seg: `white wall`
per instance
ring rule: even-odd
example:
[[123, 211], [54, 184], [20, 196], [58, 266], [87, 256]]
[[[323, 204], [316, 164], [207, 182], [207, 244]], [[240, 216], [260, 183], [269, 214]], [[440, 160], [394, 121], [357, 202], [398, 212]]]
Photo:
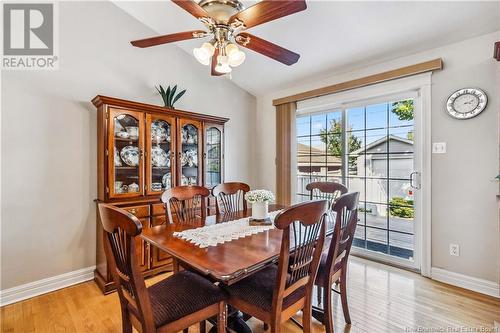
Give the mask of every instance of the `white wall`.
[[95, 207], [92, 200], [96, 198], [96, 111], [90, 101], [95, 95], [100, 94], [161, 105], [161, 100], [155, 93], [154, 84], [176, 84], [189, 90], [176, 106], [180, 109], [228, 117], [226, 139], [226, 179], [245, 181], [253, 185], [254, 174], [253, 141], [255, 130], [255, 98], [223, 78], [210, 78], [209, 69], [198, 64], [195, 59], [175, 46], [164, 46], [147, 49], [134, 48], [128, 43], [135, 38], [157, 34], [109, 2], [61, 2], [60, 7], [60, 69], [56, 71], [2, 71], [2, 122], [1, 135], [2, 147], [1, 260], [1, 290], [11, 287], [95, 265]]
[[[500, 31], [458, 43], [445, 46], [369, 67], [341, 74], [334, 73], [326, 79], [324, 74], [317, 78], [312, 78], [287, 90], [277, 91], [257, 98], [257, 137], [259, 141], [257, 155], [259, 162], [259, 186], [275, 190], [275, 145], [271, 144], [275, 137], [275, 109], [272, 105], [273, 99], [356, 78], [440, 57], [444, 60], [444, 69], [432, 75], [432, 142], [447, 142], [447, 155], [432, 155], [432, 266], [454, 272], [495, 282], [499, 282], [500, 248], [500, 236], [498, 210], [496, 195], [499, 189], [498, 184], [492, 179], [498, 174], [499, 153], [498, 138], [499, 118], [500, 64], [493, 59], [493, 44], [500, 39]], [[486, 91], [489, 97], [488, 108], [478, 117], [465, 121], [454, 120], [444, 112], [446, 99], [454, 91], [460, 88], [469, 86], [478, 87]], [[459, 257], [450, 257], [449, 252], [449, 243], [461, 245]]]

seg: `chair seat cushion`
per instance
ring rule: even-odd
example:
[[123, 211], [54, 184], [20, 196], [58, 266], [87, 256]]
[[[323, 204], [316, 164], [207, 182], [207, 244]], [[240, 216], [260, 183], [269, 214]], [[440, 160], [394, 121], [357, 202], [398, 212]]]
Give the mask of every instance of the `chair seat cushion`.
[[190, 314], [227, 299], [227, 294], [220, 288], [199, 275], [189, 271], [181, 271], [149, 287], [148, 290], [150, 296], [154, 320], [157, 327], [170, 323]]
[[[273, 293], [276, 286], [276, 281], [278, 273], [278, 265], [271, 264], [260, 271], [232, 285], [223, 287], [229, 294], [230, 297], [242, 300], [247, 303], [252, 304], [259, 307], [266, 312], [271, 312]], [[305, 287], [301, 287], [285, 298], [283, 302], [283, 309], [287, 308], [305, 296]]]

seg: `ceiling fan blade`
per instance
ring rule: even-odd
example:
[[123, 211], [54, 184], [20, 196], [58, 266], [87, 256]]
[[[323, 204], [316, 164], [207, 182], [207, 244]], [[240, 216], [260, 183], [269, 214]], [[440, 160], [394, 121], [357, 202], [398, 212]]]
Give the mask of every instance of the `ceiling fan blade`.
[[216, 48], [214, 53], [212, 57], [211, 66], [211, 75], [214, 76], [218, 76], [225, 75], [222, 73], [218, 73], [220, 72], [215, 71], [215, 67], [217, 64], [217, 57], [219, 54], [219, 50], [220, 49]]
[[202, 30], [196, 30], [192, 31], [189, 31], [171, 34], [165, 35], [149, 38], [139, 40], [131, 41], [131, 45], [142, 48], [154, 46], [168, 43], [191, 39], [205, 37], [206, 32]]
[[260, 38], [244, 32], [241, 32], [235, 39], [238, 44], [242, 46], [264, 55], [280, 62], [289, 66], [297, 62], [300, 57], [300, 55], [296, 53], [277, 45]]
[[229, 19], [229, 23], [233, 23], [237, 20], [242, 21], [246, 28], [250, 28], [273, 20], [305, 10], [307, 7], [305, 0], [264, 0], [234, 15]]
[[210, 15], [200, 6], [195, 1], [189, 0], [172, 0], [175, 4], [182, 8], [198, 19], [205, 17], [210, 17]]

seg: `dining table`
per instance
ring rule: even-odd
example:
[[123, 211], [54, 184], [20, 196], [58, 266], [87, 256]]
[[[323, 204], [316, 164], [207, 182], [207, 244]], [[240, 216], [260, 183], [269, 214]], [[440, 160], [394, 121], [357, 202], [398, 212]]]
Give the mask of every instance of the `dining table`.
[[[174, 233], [197, 228], [233, 221], [253, 216], [250, 209], [229, 213], [200, 217], [189, 223], [168, 223], [143, 229], [141, 237], [147, 242], [172, 256], [178, 263], [213, 281], [229, 285], [233, 284], [273, 263], [278, 261], [281, 248], [282, 230], [274, 228], [264, 231], [224, 242], [214, 246], [202, 247], [175, 235]], [[234, 331], [247, 333], [252, 332], [245, 322], [249, 318], [238, 311], [232, 311], [227, 323]], [[284, 205], [273, 204], [268, 206], [270, 212], [286, 209]], [[333, 227], [327, 223], [327, 235], [331, 234]]]

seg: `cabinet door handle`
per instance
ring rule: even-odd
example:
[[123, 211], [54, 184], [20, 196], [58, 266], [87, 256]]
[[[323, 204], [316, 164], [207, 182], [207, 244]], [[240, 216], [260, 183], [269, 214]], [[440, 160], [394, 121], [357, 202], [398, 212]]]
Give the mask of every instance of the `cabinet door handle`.
[[134, 215], [137, 214], [137, 210], [135, 209], [129, 209], [129, 212]]

